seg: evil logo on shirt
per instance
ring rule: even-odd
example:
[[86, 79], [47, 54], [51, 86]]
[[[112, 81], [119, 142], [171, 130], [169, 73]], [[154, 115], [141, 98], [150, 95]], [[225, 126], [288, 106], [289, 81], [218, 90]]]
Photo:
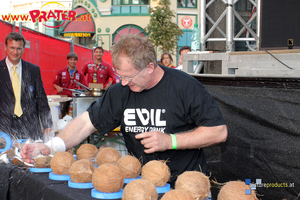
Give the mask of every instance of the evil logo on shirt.
[[136, 120], [137, 122], [137, 117], [139, 119], [143, 126], [166, 126], [166, 121], [161, 119], [163, 118], [161, 116], [166, 112], [165, 109], [152, 109], [148, 110], [145, 108], [138, 108], [136, 109], [126, 109], [124, 112], [124, 121], [125, 125], [129, 126], [133, 126], [137, 125]]

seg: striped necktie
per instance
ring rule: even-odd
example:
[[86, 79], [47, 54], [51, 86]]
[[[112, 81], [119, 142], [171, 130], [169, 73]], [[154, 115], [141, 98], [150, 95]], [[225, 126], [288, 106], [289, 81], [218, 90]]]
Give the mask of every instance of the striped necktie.
[[16, 71], [17, 66], [13, 66], [12, 83], [14, 93], [15, 97], [15, 104], [14, 113], [19, 117], [23, 114], [21, 106], [21, 85], [20, 78]]

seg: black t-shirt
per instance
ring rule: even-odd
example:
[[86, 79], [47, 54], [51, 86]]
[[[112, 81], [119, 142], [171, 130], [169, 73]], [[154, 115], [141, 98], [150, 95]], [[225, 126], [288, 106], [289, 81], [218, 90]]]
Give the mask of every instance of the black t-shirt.
[[192, 171], [196, 170], [206, 173], [206, 160], [202, 149], [176, 150], [170, 150], [148, 154], [144, 153], [144, 148], [140, 141], [135, 139], [135, 135], [142, 132], [147, 132], [157, 130], [166, 133], [178, 133], [190, 130], [200, 126], [208, 126], [206, 127], [221, 125], [225, 124], [224, 120], [216, 102], [200, 82], [184, 72], [174, 69], [162, 67], [165, 72], [160, 82], [151, 89], [140, 92], [132, 92], [128, 86], [123, 86], [119, 83], [112, 86], [106, 91], [104, 95], [90, 106], [88, 110], [90, 118], [92, 123], [99, 133], [106, 133], [121, 125], [121, 131], [124, 137], [126, 146], [129, 153], [142, 160], [144, 165], [151, 160], [165, 160], [170, 168], [172, 176], [170, 182], [173, 185], [178, 175], [186, 171]]

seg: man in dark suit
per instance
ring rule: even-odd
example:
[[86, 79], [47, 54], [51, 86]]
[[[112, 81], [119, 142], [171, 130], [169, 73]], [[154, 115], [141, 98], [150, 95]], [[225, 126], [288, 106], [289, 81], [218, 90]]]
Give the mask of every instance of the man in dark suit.
[[[5, 50], [7, 54], [6, 58], [0, 61], [0, 119], [0, 131], [4, 132], [10, 135], [12, 139], [21, 139], [30, 138], [34, 140], [41, 139], [43, 138], [42, 130], [45, 130], [48, 134], [52, 126], [51, 112], [49, 107], [47, 98], [42, 81], [39, 66], [32, 64], [21, 59], [22, 55], [23, 55], [26, 41], [22, 35], [18, 33], [9, 33], [5, 40]], [[19, 82], [18, 86], [15, 85], [15, 76]]]

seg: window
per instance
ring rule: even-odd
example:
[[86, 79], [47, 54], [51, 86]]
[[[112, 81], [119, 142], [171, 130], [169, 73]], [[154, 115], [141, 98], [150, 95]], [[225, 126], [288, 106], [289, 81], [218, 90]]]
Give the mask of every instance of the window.
[[119, 40], [122, 35], [131, 34], [139, 34], [143, 36], [146, 36], [146, 34], [142, 28], [138, 26], [134, 25], [125, 25], [121, 26], [121, 27], [117, 29], [115, 33], [113, 33], [113, 44]]
[[59, 27], [55, 28], [50, 28], [53, 27], [59, 26], [62, 22], [63, 21], [57, 21], [52, 18], [52, 20], [49, 20], [45, 22], [45, 25], [49, 26], [51, 27], [47, 27], [45, 26], [45, 34], [56, 37], [59, 36]]
[[112, 3], [112, 5], [149, 5], [149, 0], [113, 0]]
[[80, 37], [79, 40], [79, 44], [86, 47], [91, 48], [95, 45], [95, 41], [91, 38], [93, 38], [93, 36], [91, 37]]
[[195, 0], [177, 0], [177, 7], [192, 8], [197, 8], [197, 1]]

